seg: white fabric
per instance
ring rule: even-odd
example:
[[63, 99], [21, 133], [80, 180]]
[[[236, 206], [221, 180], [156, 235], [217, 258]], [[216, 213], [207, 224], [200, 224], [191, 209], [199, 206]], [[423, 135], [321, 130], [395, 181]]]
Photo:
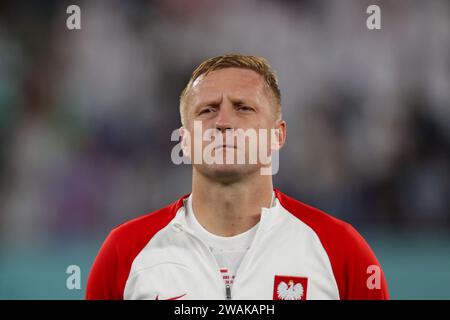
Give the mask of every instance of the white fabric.
[[[304, 277], [308, 277], [307, 300], [316, 300], [339, 299], [339, 292], [329, 257], [318, 236], [311, 228], [284, 208], [276, 197], [272, 208], [262, 208], [261, 219], [253, 242], [241, 263], [231, 291], [232, 299], [243, 300], [273, 300], [275, 275]], [[183, 295], [182, 299], [195, 300], [202, 299], [223, 300], [226, 296], [226, 288], [223, 279], [217, 269], [217, 262], [204, 243], [188, 228], [186, 220], [186, 206], [182, 206], [167, 226], [158, 231], [134, 259], [124, 288], [124, 299], [138, 299], [153, 300], [157, 297], [161, 300]]]
[[237, 270], [245, 254], [248, 250], [259, 226], [259, 222], [249, 230], [237, 235], [229, 237], [219, 236], [210, 232], [201, 225], [197, 219], [193, 210], [192, 203], [192, 193], [188, 198], [186, 207], [187, 211], [186, 218], [186, 222], [188, 226], [201, 240], [205, 242], [215, 257], [226, 284], [232, 285]]

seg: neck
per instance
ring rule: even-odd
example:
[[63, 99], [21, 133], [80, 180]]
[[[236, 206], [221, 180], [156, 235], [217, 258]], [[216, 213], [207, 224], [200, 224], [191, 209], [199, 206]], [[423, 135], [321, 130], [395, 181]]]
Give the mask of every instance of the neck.
[[248, 230], [259, 222], [262, 207], [270, 207], [272, 199], [273, 191], [272, 176], [268, 175], [260, 175], [259, 172], [253, 176], [248, 177], [242, 181], [224, 185], [208, 178], [198, 172], [194, 168], [193, 173], [192, 196], [192, 202], [193, 210], [197, 219], [205, 229], [214, 234], [221, 236], [233, 236], [239, 234]]

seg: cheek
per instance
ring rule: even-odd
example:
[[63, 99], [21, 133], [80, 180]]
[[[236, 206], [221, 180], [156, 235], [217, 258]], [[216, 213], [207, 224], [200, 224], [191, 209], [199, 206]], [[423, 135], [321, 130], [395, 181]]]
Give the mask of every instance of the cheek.
[[278, 136], [279, 130], [278, 130], [274, 128], [275, 124], [272, 120], [268, 121], [264, 121], [260, 127], [261, 128], [258, 132], [258, 138], [261, 143], [265, 143], [264, 146], [266, 150], [272, 149], [277, 143], [278, 145]]

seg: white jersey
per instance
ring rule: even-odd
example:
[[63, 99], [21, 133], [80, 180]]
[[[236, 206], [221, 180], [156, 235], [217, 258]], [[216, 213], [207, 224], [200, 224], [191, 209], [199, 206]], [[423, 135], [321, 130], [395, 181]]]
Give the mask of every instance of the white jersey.
[[388, 291], [384, 276], [378, 261], [368, 245], [355, 229], [348, 224], [287, 196], [278, 190], [274, 190], [276, 198], [273, 208], [261, 208], [261, 218], [250, 247], [243, 257], [236, 272], [232, 288], [225, 283], [216, 259], [208, 246], [189, 226], [186, 219], [186, 195], [167, 207], [122, 224], [113, 230], [103, 244], [90, 273], [86, 293], [86, 299], [223, 299], [294, 300], [317, 299], [388, 299]]
[[186, 219], [187, 227], [206, 244], [216, 259], [218, 266], [218, 268], [223, 278], [225, 284], [232, 287], [236, 273], [244, 256], [250, 247], [260, 222], [248, 230], [240, 234], [229, 237], [219, 236], [212, 233], [205, 229], [199, 222], [192, 207], [192, 195], [187, 198], [186, 205]]

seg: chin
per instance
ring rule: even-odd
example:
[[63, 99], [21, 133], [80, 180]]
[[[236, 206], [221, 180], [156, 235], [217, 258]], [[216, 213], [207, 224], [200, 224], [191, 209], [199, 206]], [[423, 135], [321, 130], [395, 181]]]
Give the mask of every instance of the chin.
[[202, 174], [211, 179], [224, 184], [230, 184], [238, 182], [242, 180], [246, 177], [259, 172], [259, 166], [255, 165], [219, 164], [212, 165], [201, 165], [196, 168]]

